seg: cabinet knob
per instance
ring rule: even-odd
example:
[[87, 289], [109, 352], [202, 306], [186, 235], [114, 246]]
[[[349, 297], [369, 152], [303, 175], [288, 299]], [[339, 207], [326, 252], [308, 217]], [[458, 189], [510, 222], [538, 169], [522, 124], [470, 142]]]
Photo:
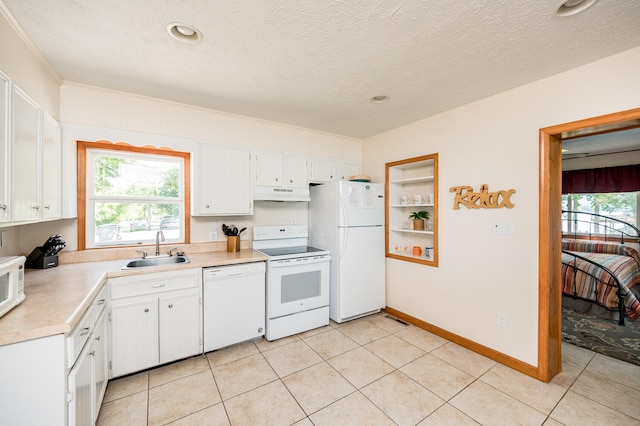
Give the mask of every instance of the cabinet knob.
[[205, 207], [206, 208], [208, 209], [210, 207], [209, 204], [206, 204]]
[[279, 179], [277, 178], [275, 178], [275, 180], [277, 183]]
[[7, 205], [5, 204], [0, 204], [0, 209], [5, 210], [7, 209]]
[[169, 304], [168, 307], [169, 308], [171, 308], [169, 309], [173, 308], [173, 304]]
[[34, 210], [39, 210], [40, 208], [40, 206], [38, 205], [32, 205], [31, 209], [32, 208]]
[[149, 308], [145, 308], [144, 311], [145, 313], [149, 312]]
[[98, 341], [100, 341], [100, 336], [96, 336], [95, 340]]
[[290, 179], [290, 183], [293, 183], [293, 181], [294, 180]]
[[89, 333], [90, 328], [88, 327], [84, 327], [80, 335], [83, 336]]
[[49, 205], [45, 205], [44, 208], [44, 209], [48, 209], [46, 210], [50, 209], [50, 206]]
[[88, 355], [93, 356], [95, 356], [95, 350], [90, 352], [89, 351]]

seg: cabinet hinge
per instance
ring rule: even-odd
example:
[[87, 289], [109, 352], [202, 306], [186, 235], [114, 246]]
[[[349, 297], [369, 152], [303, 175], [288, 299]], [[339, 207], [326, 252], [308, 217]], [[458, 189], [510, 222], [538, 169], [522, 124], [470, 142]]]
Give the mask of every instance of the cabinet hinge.
[[66, 397], [66, 402], [69, 403], [73, 401], [73, 393], [70, 391], [68, 391]]
[[109, 370], [112, 370], [112, 361], [109, 361], [108, 366]]
[[108, 315], [108, 321], [111, 322], [112, 320], [111, 312], [109, 312]]

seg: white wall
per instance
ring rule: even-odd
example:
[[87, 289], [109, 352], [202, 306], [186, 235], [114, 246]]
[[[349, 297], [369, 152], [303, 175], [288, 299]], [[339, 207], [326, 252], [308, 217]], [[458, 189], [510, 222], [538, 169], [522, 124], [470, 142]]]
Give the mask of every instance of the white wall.
[[[563, 171], [579, 170], [596, 168], [621, 166], [628, 165], [640, 164], [640, 150], [613, 154], [592, 156], [588, 157], [568, 159], [562, 161], [562, 167]], [[637, 144], [640, 146], [640, 139]]]
[[[326, 157], [359, 162], [361, 153], [361, 140], [259, 120], [181, 104], [88, 86], [65, 82], [61, 90], [61, 112], [63, 147], [63, 212], [65, 217], [74, 217], [76, 210], [76, 181], [75, 140], [92, 141], [99, 140], [122, 141], [137, 145], [167, 146], [177, 150], [194, 152], [198, 143], [221, 143], [294, 152], [310, 156]], [[249, 238], [252, 226], [292, 223], [306, 224], [308, 203], [288, 203], [256, 202], [253, 216], [244, 217], [191, 217], [191, 242], [209, 242], [210, 223], [215, 221], [219, 231], [222, 223], [230, 223], [249, 228], [243, 238]], [[64, 220], [44, 224], [24, 226], [21, 235], [21, 250], [26, 251], [38, 244], [54, 231], [64, 236], [70, 249], [77, 249], [77, 232], [75, 220]], [[219, 232], [219, 240], [223, 240], [223, 234]]]
[[55, 118], [59, 118], [60, 99], [59, 94], [60, 79], [40, 56], [39, 52], [32, 50], [16, 31], [4, 13], [3, 5], [0, 9], [0, 69], [6, 74], [23, 90], [49, 113]]
[[[385, 162], [439, 152], [439, 267], [435, 268], [391, 259], [387, 259], [387, 305], [425, 321], [537, 367], [538, 261], [538, 149], [540, 128], [619, 111], [640, 107], [640, 47], [611, 57], [396, 129], [366, 140], [363, 149], [363, 168], [376, 179], [383, 179]], [[493, 190], [516, 188], [514, 209], [505, 209], [453, 210], [453, 194], [449, 190], [452, 186], [471, 185], [477, 190], [485, 182]], [[514, 224], [514, 236], [493, 235], [490, 228], [494, 222], [510, 222]], [[507, 315], [508, 328], [500, 328], [495, 324], [498, 311]]]

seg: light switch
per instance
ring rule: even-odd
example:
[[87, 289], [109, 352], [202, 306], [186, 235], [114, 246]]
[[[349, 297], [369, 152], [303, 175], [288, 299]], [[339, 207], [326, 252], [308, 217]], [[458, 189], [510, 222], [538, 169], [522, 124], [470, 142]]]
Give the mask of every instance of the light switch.
[[514, 231], [514, 227], [513, 223], [507, 222], [495, 222], [492, 226], [492, 232], [493, 234], [504, 235], [513, 235]]

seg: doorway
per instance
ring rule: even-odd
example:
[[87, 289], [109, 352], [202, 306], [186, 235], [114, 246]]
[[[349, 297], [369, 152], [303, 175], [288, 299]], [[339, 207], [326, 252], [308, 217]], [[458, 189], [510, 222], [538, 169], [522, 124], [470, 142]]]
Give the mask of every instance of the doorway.
[[539, 140], [539, 279], [538, 356], [537, 379], [548, 382], [561, 371], [562, 316], [561, 247], [561, 206], [562, 184], [562, 140], [582, 136], [589, 136], [636, 128], [640, 128], [640, 108], [625, 111], [558, 125], [540, 129]]

